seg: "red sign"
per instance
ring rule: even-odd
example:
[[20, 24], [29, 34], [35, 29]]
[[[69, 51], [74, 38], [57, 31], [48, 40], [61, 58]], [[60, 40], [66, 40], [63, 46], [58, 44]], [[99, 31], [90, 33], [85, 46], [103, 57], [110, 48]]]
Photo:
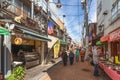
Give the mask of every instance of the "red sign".
[[110, 42], [120, 40], [120, 28], [115, 31], [111, 33], [110, 34]]
[[109, 35], [108, 34], [100, 38], [100, 41], [103, 42], [108, 42], [109, 40]]

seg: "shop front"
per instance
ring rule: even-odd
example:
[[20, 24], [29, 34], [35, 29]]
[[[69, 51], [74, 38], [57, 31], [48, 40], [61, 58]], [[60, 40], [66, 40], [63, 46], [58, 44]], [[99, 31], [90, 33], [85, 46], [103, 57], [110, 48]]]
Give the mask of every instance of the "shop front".
[[107, 73], [107, 75], [109, 78], [109, 80], [120, 80], [120, 28], [117, 29], [107, 35], [103, 36], [101, 39], [101, 41], [106, 42], [108, 42], [108, 50], [110, 50], [109, 53], [110, 54], [108, 58], [100, 58], [99, 65], [102, 70], [106, 75]]
[[[115, 59], [115, 55], [116, 57], [117, 55], [120, 62], [120, 28], [119, 28], [114, 31], [110, 33], [110, 40], [109, 40], [111, 48], [111, 57], [112, 55]], [[116, 64], [115, 60], [114, 58], [114, 61]]]
[[32, 30], [25, 28], [21, 27], [23, 26], [17, 25], [16, 24], [17, 29], [16, 27], [16, 31], [15, 35], [13, 35], [11, 40], [12, 44], [12, 52], [14, 61], [19, 61], [23, 63], [23, 64], [27, 69], [43, 63], [45, 58], [45, 43], [48, 41], [52, 41], [46, 37], [39, 34]]

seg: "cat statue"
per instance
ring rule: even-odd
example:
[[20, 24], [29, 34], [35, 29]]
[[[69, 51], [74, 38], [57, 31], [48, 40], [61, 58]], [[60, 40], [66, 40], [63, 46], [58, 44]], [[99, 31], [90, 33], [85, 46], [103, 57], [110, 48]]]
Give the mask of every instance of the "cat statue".
[[14, 19], [16, 22], [21, 23], [21, 19], [23, 18], [23, 15], [19, 15], [21, 16], [16, 16]]

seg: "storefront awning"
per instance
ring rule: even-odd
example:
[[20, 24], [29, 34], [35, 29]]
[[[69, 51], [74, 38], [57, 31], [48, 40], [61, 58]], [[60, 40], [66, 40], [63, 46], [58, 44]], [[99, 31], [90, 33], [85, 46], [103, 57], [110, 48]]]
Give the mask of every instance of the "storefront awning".
[[102, 45], [106, 44], [100, 41], [97, 41], [96, 44], [96, 45], [100, 46], [98, 45]]
[[108, 35], [110, 35], [110, 39], [109, 37], [110, 40], [108, 41], [112, 42], [115, 41], [119, 41], [120, 39], [120, 28], [119, 28]]
[[108, 42], [109, 40], [109, 34], [106, 35], [100, 38], [100, 41], [103, 42]]
[[27, 30], [21, 29], [25, 35], [29, 38], [31, 38], [43, 41], [50, 41], [52, 40], [48, 38], [37, 33], [32, 32]]
[[66, 44], [68, 43], [62, 40], [59, 40], [60, 42], [60, 44], [64, 45], [68, 45]]
[[10, 34], [8, 30], [5, 28], [1, 26], [0, 27], [0, 35], [9, 35]]

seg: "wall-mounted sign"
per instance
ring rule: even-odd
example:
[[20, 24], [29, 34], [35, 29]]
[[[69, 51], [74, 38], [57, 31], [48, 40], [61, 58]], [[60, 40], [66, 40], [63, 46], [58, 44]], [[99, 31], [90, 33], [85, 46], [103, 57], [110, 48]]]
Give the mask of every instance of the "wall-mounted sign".
[[110, 33], [110, 42], [120, 40], [120, 28], [114, 31], [115, 32]]
[[54, 46], [54, 58], [58, 58], [58, 54], [60, 49], [60, 44], [58, 43], [57, 42]]
[[22, 38], [15, 38], [14, 43], [17, 45], [21, 45], [22, 43]]

